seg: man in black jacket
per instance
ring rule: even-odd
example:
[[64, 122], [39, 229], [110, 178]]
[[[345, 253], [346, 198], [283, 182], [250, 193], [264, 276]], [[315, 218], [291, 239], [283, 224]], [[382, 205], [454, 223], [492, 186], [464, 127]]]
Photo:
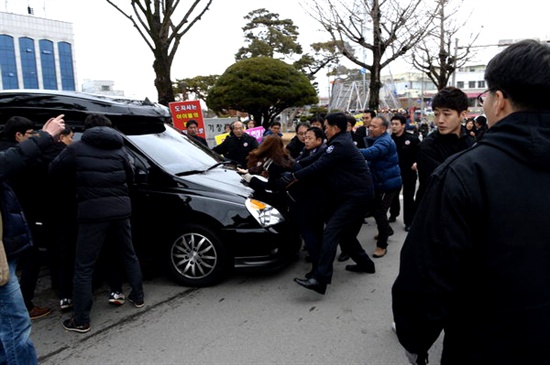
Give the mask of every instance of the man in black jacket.
[[186, 122], [186, 127], [187, 135], [191, 138], [199, 142], [205, 146], [208, 147], [207, 141], [202, 137], [197, 134], [199, 133], [198, 122], [195, 120], [190, 120]]
[[296, 126], [295, 130], [296, 134], [287, 145], [286, 148], [290, 155], [293, 159], [297, 159], [301, 154], [304, 149], [305, 145], [305, 138], [307, 130], [310, 126], [309, 122], [299, 122]]
[[533, 40], [513, 44], [492, 59], [486, 68], [485, 77], [488, 87], [479, 97], [488, 120], [489, 130], [475, 146], [450, 158], [436, 170], [432, 176], [415, 220], [402, 249], [399, 274], [393, 286], [393, 310], [398, 338], [413, 364], [424, 364], [428, 351], [441, 332], [445, 333], [441, 364], [536, 364], [546, 362], [550, 357], [548, 342], [550, 335], [550, 189], [550, 47]]
[[[419, 138], [412, 134], [406, 132], [406, 117], [400, 114], [397, 114], [391, 117], [392, 132], [391, 136], [396, 145], [402, 182], [403, 200], [403, 219], [405, 226], [405, 230], [409, 231], [414, 215], [415, 205], [414, 198], [416, 187], [417, 173], [413, 166], [416, 161], [416, 155], [420, 142]], [[390, 208], [390, 215], [389, 222], [395, 222], [400, 213], [401, 207], [398, 193], [392, 201]]]
[[[25, 220], [22, 210], [14, 193], [6, 181], [18, 174], [38, 159], [41, 154], [51, 146], [65, 127], [62, 115], [49, 120], [38, 134], [0, 153], [0, 204], [2, 224], [2, 238], [9, 268], [10, 276], [8, 283], [0, 287], [0, 364], [37, 364], [37, 358], [34, 346], [30, 338], [31, 326], [30, 318], [21, 293], [16, 272], [16, 266], [20, 255], [32, 246], [31, 234]], [[50, 191], [42, 191], [41, 194], [50, 194]]]
[[[24, 253], [19, 260], [18, 267], [21, 271], [20, 282], [20, 287], [29, 315], [32, 320], [44, 317], [51, 313], [51, 309], [46, 307], [39, 307], [34, 304], [34, 295], [41, 268], [41, 259], [40, 248], [46, 248], [45, 226], [44, 221], [48, 208], [47, 195], [36, 194], [36, 182], [39, 181], [45, 184], [47, 180], [48, 163], [54, 158], [48, 158], [48, 150], [44, 150], [41, 156], [16, 175], [9, 179], [9, 184], [15, 193], [23, 211], [32, 236], [33, 244], [32, 248]], [[34, 135], [34, 124], [30, 119], [19, 116], [12, 116], [6, 123], [2, 132], [3, 137], [0, 141], [0, 150], [11, 148], [28, 139]]]
[[439, 91], [434, 97], [432, 102], [437, 130], [429, 135], [420, 143], [416, 158], [416, 168], [418, 172], [419, 187], [416, 196], [416, 205], [420, 202], [425, 191], [428, 180], [433, 171], [450, 156], [468, 148], [474, 144], [474, 139], [466, 133], [465, 128], [462, 127], [462, 122], [465, 118], [468, 108], [468, 99], [466, 94], [458, 88], [452, 87], [446, 87]]
[[357, 264], [345, 266], [347, 271], [375, 273], [375, 265], [366, 253], [357, 239], [357, 235], [361, 228], [366, 211], [374, 195], [373, 185], [369, 170], [363, 156], [352, 142], [351, 137], [347, 130], [347, 116], [343, 113], [333, 113], [326, 116], [325, 121], [325, 133], [328, 139], [327, 148], [316, 161], [306, 167], [300, 169], [293, 174], [286, 175], [282, 180], [282, 184], [302, 183], [309, 184], [320, 181], [325, 181], [326, 195], [324, 202], [327, 216], [318, 263], [313, 273], [304, 279], [294, 279], [298, 284], [321, 294], [325, 293], [327, 285], [331, 283], [333, 272], [333, 264], [339, 242], [343, 249]]
[[74, 316], [64, 321], [63, 326], [66, 330], [83, 333], [90, 331], [90, 313], [92, 306], [92, 279], [96, 261], [107, 238], [116, 245], [132, 291], [128, 299], [138, 308], [144, 306], [144, 297], [140, 266], [132, 244], [131, 227], [130, 223], [131, 207], [128, 186], [133, 179], [133, 169], [123, 145], [124, 141], [120, 133], [113, 129], [109, 119], [101, 115], [91, 114], [85, 120], [85, 130], [80, 141], [75, 142], [65, 148], [61, 153], [50, 165], [50, 171], [54, 176], [58, 174], [68, 177], [75, 184], [77, 195], [77, 209], [78, 231], [75, 259], [75, 269], [73, 283]]
[[235, 162], [241, 167], [246, 168], [247, 166], [247, 159], [249, 152], [257, 148], [259, 144], [255, 138], [246, 133], [242, 122], [237, 121], [230, 124], [231, 132], [220, 145], [215, 146], [213, 150], [226, 158]]

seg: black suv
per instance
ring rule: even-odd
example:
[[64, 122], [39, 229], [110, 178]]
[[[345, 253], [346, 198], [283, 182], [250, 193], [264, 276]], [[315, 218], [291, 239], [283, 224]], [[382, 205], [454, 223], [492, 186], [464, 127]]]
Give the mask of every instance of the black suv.
[[135, 168], [135, 184], [130, 188], [133, 207], [132, 222], [134, 246], [143, 265], [152, 262], [166, 264], [174, 278], [181, 284], [198, 287], [212, 285], [224, 279], [233, 268], [278, 269], [295, 257], [299, 249], [300, 241], [295, 229], [285, 220], [284, 213], [264, 202], [254, 198], [254, 191], [242, 184], [240, 175], [220, 156], [202, 145], [195, 142], [172, 127], [168, 109], [159, 105], [122, 101], [85, 94], [49, 91], [9, 90], [0, 92], [0, 126], [10, 117], [16, 115], [27, 117], [35, 122], [38, 129], [47, 119], [63, 113], [66, 123], [74, 128], [76, 139], [82, 130], [84, 118], [91, 113], [99, 113], [107, 116], [124, 136], [125, 144]]

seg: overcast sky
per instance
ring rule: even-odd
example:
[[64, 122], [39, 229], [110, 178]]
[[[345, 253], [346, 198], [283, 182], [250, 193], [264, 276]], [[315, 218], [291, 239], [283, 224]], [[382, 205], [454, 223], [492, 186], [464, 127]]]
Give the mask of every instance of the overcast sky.
[[[126, 96], [141, 98], [146, 96], [155, 101], [157, 96], [153, 83], [152, 54], [131, 23], [104, 0], [2, 0], [0, 10], [25, 14], [27, 6], [33, 7], [35, 16], [70, 22], [74, 25], [76, 68], [79, 87], [84, 79], [114, 80], [116, 89], [125, 91]], [[252, 10], [263, 8], [279, 14], [281, 18], [291, 18], [299, 28], [300, 36], [299, 41], [306, 51], [310, 43], [328, 40], [315, 21], [308, 16], [300, 5], [304, 0], [214, 0], [210, 9], [182, 40], [172, 70], [172, 79], [178, 79], [200, 75], [221, 74], [234, 62], [234, 55], [244, 43], [242, 28], [247, 22], [242, 18]], [[483, 27], [477, 45], [495, 45], [500, 39], [516, 39], [529, 38], [550, 39], [550, 23], [548, 19], [550, 12], [550, 0], [465, 0], [460, 12], [463, 19], [473, 11], [463, 36]], [[410, 67], [402, 62], [390, 65], [391, 73], [407, 72]], [[320, 83], [322, 96], [326, 96], [328, 80], [323, 74], [316, 80]], [[130, 0], [115, 0], [122, 6], [128, 6]], [[181, 0], [181, 7], [187, 8], [191, 0]], [[487, 53], [496, 53], [497, 47], [487, 47]]]

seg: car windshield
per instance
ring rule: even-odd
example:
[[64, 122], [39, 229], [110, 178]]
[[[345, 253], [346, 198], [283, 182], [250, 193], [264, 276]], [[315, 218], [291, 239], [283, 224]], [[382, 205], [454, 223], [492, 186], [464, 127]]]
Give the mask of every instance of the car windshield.
[[159, 165], [174, 175], [181, 175], [204, 172], [213, 166], [220, 163], [222, 159], [217, 157], [213, 152], [192, 141], [171, 126], [167, 126], [164, 132], [158, 133], [135, 135], [127, 135], [128, 139]]

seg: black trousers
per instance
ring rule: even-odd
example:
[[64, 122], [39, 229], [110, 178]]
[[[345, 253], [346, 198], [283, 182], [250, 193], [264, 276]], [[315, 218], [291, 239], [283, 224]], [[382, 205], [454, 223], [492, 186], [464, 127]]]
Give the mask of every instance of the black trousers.
[[388, 245], [387, 240], [388, 242], [389, 232], [390, 228], [387, 215], [388, 210], [395, 196], [398, 200], [398, 195], [400, 189], [396, 189], [391, 191], [385, 192], [375, 192], [375, 196], [373, 216], [377, 224], [378, 234], [377, 247], [385, 249]]
[[366, 196], [357, 196], [353, 197], [347, 197], [339, 201], [336, 205], [330, 208], [323, 235], [318, 265], [313, 275], [317, 280], [323, 283], [330, 283], [333, 275], [333, 264], [336, 254], [337, 249], [339, 242], [344, 251], [359, 265], [366, 267], [373, 267], [374, 264], [362, 247], [357, 238], [357, 236], [362, 226], [364, 217], [370, 204], [370, 199]]
[[140, 302], [143, 298], [142, 276], [140, 266], [132, 244], [130, 218], [96, 223], [80, 223], [78, 229], [78, 235], [75, 258], [75, 266], [73, 286], [74, 316], [77, 324], [90, 323], [90, 314], [93, 300], [92, 295], [92, 280], [95, 266], [103, 245], [109, 236], [109, 241], [116, 245], [120, 260], [126, 272], [128, 281], [132, 290], [130, 298]]
[[[403, 187], [402, 185], [403, 197], [403, 221], [406, 226], [410, 226], [413, 220], [416, 208], [414, 197], [415, 196], [417, 175], [416, 174], [410, 174], [402, 175]], [[394, 198], [390, 207], [389, 213], [391, 217], [395, 217], [399, 216], [401, 209], [400, 199], [398, 195], [401, 189]]]

